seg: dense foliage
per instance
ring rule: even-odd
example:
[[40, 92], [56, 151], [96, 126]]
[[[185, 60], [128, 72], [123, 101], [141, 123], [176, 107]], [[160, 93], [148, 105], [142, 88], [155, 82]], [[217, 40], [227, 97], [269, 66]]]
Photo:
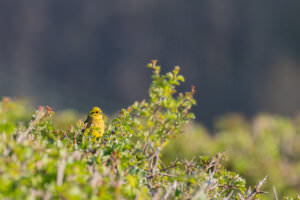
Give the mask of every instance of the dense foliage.
[[[296, 117], [293, 119], [285, 117], [267, 114], [260, 114], [252, 120], [247, 120], [239, 114], [232, 114], [220, 118], [216, 123], [216, 132], [212, 134], [202, 127], [198, 125], [193, 125], [187, 128], [188, 135], [181, 136], [175, 140], [174, 139], [166, 149], [163, 156], [165, 160], [170, 160], [175, 157], [186, 158], [190, 158], [196, 155], [205, 155], [210, 156], [219, 151], [225, 151], [229, 158], [225, 164], [226, 168], [234, 170], [247, 179], [251, 185], [261, 179], [262, 176], [268, 175], [268, 180], [265, 186], [266, 190], [271, 191], [276, 188], [279, 196], [283, 196], [295, 194], [300, 191], [300, 118]], [[272, 195], [268, 195], [272, 199]]]
[[[33, 115], [30, 121], [28, 117], [30, 110], [21, 103], [11, 101], [6, 97], [0, 104], [0, 199], [204, 199], [258, 199], [262, 194], [261, 188], [266, 179], [259, 182], [252, 190], [246, 186], [246, 181], [236, 173], [228, 171], [223, 167], [224, 153], [218, 153], [210, 158], [199, 156], [192, 160], [176, 159], [171, 162], [163, 162], [161, 153], [170, 139], [182, 133], [184, 126], [195, 116], [189, 111], [195, 103], [194, 96], [194, 87], [190, 92], [178, 93], [175, 87], [185, 80], [179, 73], [179, 66], [165, 75], [160, 75], [160, 68], [154, 60], [149, 66], [153, 71], [153, 81], [149, 91], [149, 99], [140, 102], [136, 102], [131, 106], [122, 110], [115, 116], [106, 120], [108, 126], [101, 140], [89, 135], [82, 134], [83, 120], [70, 124], [68, 129], [60, 129], [54, 124], [61, 124], [65, 126], [66, 122], [57, 122], [54, 111], [49, 107], [40, 107]], [[68, 114], [64, 113], [59, 119], [68, 121]]]

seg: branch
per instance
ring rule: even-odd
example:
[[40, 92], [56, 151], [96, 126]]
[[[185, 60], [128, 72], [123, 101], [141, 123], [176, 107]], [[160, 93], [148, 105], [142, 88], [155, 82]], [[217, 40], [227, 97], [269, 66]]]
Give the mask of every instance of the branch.
[[58, 165], [57, 176], [57, 185], [61, 186], [63, 183], [64, 172], [66, 164], [66, 160], [64, 157]]
[[226, 197], [222, 200], [230, 200], [234, 192], [233, 190], [232, 190], [227, 197]]
[[154, 167], [152, 169], [152, 175], [156, 174], [155, 173], [155, 169], [156, 170], [158, 164], [159, 158], [160, 147], [158, 147], [155, 155], [156, 158]]
[[267, 176], [262, 180], [260, 181], [251, 193], [247, 196], [246, 200], [250, 200], [254, 199], [255, 195], [263, 193], [268, 193], [266, 192], [260, 191], [261, 188], [264, 182], [266, 181], [267, 177]]
[[168, 195], [169, 196], [171, 192], [175, 190], [177, 186], [177, 181], [174, 181], [173, 185], [165, 192], [162, 198], [162, 200], [164, 200], [168, 199]]
[[273, 190], [275, 198], [275, 200], [278, 200], [278, 198], [275, 186], [274, 185]]

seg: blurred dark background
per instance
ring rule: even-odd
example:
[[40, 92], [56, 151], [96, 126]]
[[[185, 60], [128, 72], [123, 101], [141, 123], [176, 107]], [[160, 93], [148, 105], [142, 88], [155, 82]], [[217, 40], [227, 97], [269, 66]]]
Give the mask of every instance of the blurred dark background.
[[50, 105], [56, 110], [68, 108], [74, 108], [84, 113], [94, 105], [100, 105], [106, 113], [114, 113], [119, 109], [147, 96], [151, 73], [145, 66], [152, 58], [157, 58], [164, 71], [170, 70], [176, 65], [180, 65], [187, 80], [183, 89], [188, 89], [193, 83], [197, 89], [197, 106], [195, 110], [197, 119], [209, 125], [217, 116], [229, 112], [241, 112], [248, 116], [261, 111], [291, 115], [295, 114], [300, 107], [300, 69], [299, 65], [300, 45], [300, 1], [267, 0], [263, 1], [242, 1], [238, 0], [222, 1], [218, 0], [200, 1], [196, 0], [184, 1], [133, 0], [125, 1], [63, 1], [59, 0], [45, 1], [0, 1], [0, 96], [24, 97], [32, 100], [35, 104]]

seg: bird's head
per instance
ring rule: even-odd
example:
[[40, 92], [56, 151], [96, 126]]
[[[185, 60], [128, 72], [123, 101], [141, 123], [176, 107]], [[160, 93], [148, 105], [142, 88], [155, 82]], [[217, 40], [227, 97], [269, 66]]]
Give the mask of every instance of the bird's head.
[[102, 110], [98, 107], [93, 107], [91, 111], [89, 113], [89, 117], [94, 118], [102, 118]]

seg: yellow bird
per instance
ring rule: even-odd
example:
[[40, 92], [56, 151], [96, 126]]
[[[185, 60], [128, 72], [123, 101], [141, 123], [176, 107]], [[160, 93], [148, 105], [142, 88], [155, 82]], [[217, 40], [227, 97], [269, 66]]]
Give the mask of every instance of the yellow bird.
[[89, 113], [87, 118], [85, 122], [84, 121], [85, 126], [83, 131], [86, 133], [86, 130], [89, 130], [89, 133], [91, 133], [91, 135], [97, 138], [101, 137], [102, 136], [104, 132], [105, 126], [103, 118], [102, 110], [98, 107], [93, 107], [93, 108]]

